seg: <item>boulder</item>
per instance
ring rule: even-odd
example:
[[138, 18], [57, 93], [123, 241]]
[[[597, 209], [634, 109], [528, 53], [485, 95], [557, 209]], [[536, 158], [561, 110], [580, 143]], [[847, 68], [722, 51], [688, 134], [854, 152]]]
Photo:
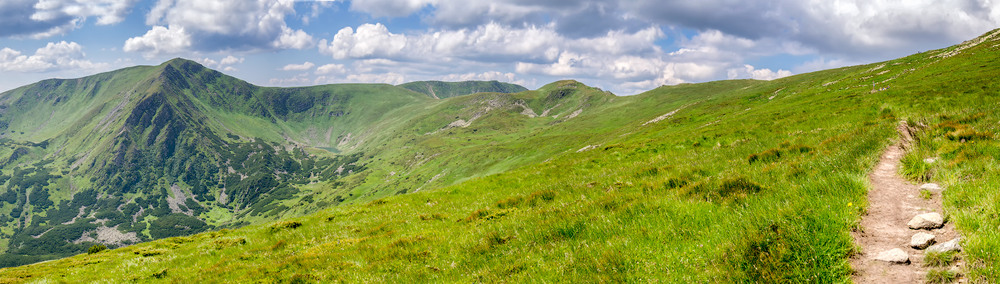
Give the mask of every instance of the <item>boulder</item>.
[[911, 238], [910, 246], [916, 249], [922, 249], [926, 248], [931, 245], [935, 243], [935, 235], [922, 232], [913, 235]]
[[908, 254], [900, 248], [895, 248], [890, 250], [884, 251], [876, 255], [875, 260], [887, 262], [895, 264], [909, 264], [910, 262]]
[[920, 189], [923, 190], [935, 191], [939, 191], [942, 189], [939, 184], [933, 183], [927, 183], [922, 185], [921, 184]]
[[956, 252], [963, 250], [960, 244], [960, 238], [956, 238], [945, 243], [936, 244], [931, 246], [926, 249], [927, 252], [936, 252], [940, 253], [953, 251]]
[[907, 224], [909, 228], [917, 230], [922, 229], [934, 229], [942, 227], [944, 223], [943, 217], [938, 213], [933, 212], [931, 213], [926, 213], [918, 215], [912, 218]]

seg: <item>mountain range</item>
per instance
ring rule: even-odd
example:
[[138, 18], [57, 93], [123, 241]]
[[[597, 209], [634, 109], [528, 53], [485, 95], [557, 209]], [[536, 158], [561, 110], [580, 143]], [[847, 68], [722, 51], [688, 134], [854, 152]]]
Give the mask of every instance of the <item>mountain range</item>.
[[[570, 80], [555, 82], [534, 90], [502, 82], [415, 82], [396, 86], [381, 84], [343, 84], [293, 88], [259, 87], [180, 58], [155, 66], [138, 66], [76, 79], [45, 80], [0, 94], [0, 248], [3, 267], [84, 254], [51, 262], [0, 270], [0, 280], [20, 281], [51, 280], [89, 281], [110, 277], [117, 280], [228, 281], [436, 281], [516, 282], [553, 280], [626, 282], [662, 279], [668, 282], [845, 281], [852, 271], [846, 260], [857, 252], [849, 234], [864, 210], [867, 175], [883, 149], [893, 141], [900, 121], [919, 126], [918, 141], [903, 160], [903, 172], [914, 181], [936, 180], [948, 186], [945, 205], [965, 237], [970, 279], [996, 277], [1000, 242], [994, 190], [1000, 146], [996, 139], [1000, 30], [962, 44], [884, 62], [808, 73], [770, 81], [733, 80], [665, 86], [626, 98]], [[923, 160], [932, 157], [942, 161], [928, 166]]]

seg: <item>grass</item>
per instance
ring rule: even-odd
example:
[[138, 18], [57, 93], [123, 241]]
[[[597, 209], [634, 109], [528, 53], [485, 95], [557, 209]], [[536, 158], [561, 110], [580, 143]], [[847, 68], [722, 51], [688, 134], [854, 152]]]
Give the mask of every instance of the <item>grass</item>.
[[[369, 135], [370, 168], [377, 169], [349, 181], [356, 186], [315, 189], [333, 194], [357, 194], [356, 200], [300, 217], [156, 241], [28, 266], [0, 269], [0, 276], [25, 281], [109, 281], [238, 282], [260, 281], [371, 282], [517, 282], [540, 281], [597, 282], [846, 282], [850, 276], [848, 257], [856, 250], [849, 232], [856, 227], [864, 207], [870, 171], [885, 148], [897, 137], [895, 129], [901, 119], [923, 126], [913, 147], [903, 159], [902, 170], [910, 179], [938, 181], [948, 189], [943, 194], [946, 210], [966, 237], [965, 252], [971, 280], [997, 279], [1000, 255], [996, 205], [1000, 146], [996, 140], [998, 67], [990, 64], [999, 55], [986, 44], [938, 61], [936, 50], [888, 62], [811, 73], [770, 81], [726, 81], [663, 87], [632, 97], [613, 97], [570, 81], [553, 83], [539, 90], [511, 95], [482, 94], [435, 101], [409, 122], [388, 121], [373, 124], [389, 134]], [[492, 102], [506, 107], [479, 117], [468, 127], [452, 127], [428, 135], [459, 119], [468, 120]], [[550, 116], [529, 118], [511, 104], [519, 100], [536, 111], [552, 108]], [[892, 88], [871, 94], [871, 81], [882, 82]], [[941, 157], [934, 165], [923, 162], [926, 157]], [[676, 110], [675, 114], [657, 122], [649, 121]], [[556, 97], [566, 100], [562, 106], [551, 99]], [[565, 119], [579, 108], [581, 115]]]

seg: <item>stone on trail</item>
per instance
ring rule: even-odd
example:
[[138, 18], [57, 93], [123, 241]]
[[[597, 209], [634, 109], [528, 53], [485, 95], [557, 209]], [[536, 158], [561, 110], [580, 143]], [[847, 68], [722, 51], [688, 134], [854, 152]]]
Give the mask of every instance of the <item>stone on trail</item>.
[[927, 183], [922, 185], [921, 184], [920, 189], [923, 190], [935, 191], [939, 191], [942, 189], [939, 184], [933, 183]]
[[874, 258], [875, 260], [887, 262], [895, 264], [909, 264], [910, 262], [908, 254], [900, 248], [895, 248], [890, 250], [884, 251], [880, 253]]
[[926, 248], [931, 245], [935, 242], [935, 235], [922, 232], [914, 234], [911, 238], [910, 246], [916, 249], [922, 249]]
[[930, 246], [925, 250], [928, 252], [936, 252], [940, 253], [952, 251], [957, 252], [963, 250], [959, 243], [961, 238], [955, 238], [955, 239], [942, 243]]
[[917, 230], [922, 229], [934, 229], [942, 227], [944, 223], [943, 217], [938, 213], [933, 212], [931, 213], [926, 213], [918, 215], [912, 218], [907, 224], [909, 228]]

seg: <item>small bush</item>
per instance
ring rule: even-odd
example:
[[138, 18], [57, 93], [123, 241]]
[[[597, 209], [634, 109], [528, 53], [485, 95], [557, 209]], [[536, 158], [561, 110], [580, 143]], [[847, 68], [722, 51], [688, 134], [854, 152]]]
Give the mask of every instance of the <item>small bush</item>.
[[140, 255], [146, 257], [159, 255], [164, 254], [168, 252], [166, 249], [154, 248], [144, 248], [133, 252], [138, 255]]
[[272, 225], [271, 225], [270, 229], [272, 232], [279, 231], [285, 229], [295, 229], [303, 225], [302, 224], [302, 223], [298, 221], [282, 221], [284, 222], [279, 222]]
[[374, 200], [366, 204], [366, 206], [371, 207], [377, 206], [380, 205], [386, 204], [389, 202], [382, 199], [376, 199], [378, 200]]
[[216, 249], [222, 249], [239, 245], [243, 245], [246, 244], [246, 239], [241, 237], [239, 238], [232, 238], [218, 239], [213, 241], [213, 243]]
[[447, 219], [447, 216], [439, 213], [433, 213], [435, 214], [427, 215], [423, 215], [423, 214], [419, 216], [420, 219], [425, 221], [429, 221], [433, 220], [434, 221]]
[[102, 244], [97, 244], [99, 245], [94, 245], [89, 248], [88, 250], [88, 254], [93, 254], [101, 252], [108, 249], [107, 248], [106, 246]]

